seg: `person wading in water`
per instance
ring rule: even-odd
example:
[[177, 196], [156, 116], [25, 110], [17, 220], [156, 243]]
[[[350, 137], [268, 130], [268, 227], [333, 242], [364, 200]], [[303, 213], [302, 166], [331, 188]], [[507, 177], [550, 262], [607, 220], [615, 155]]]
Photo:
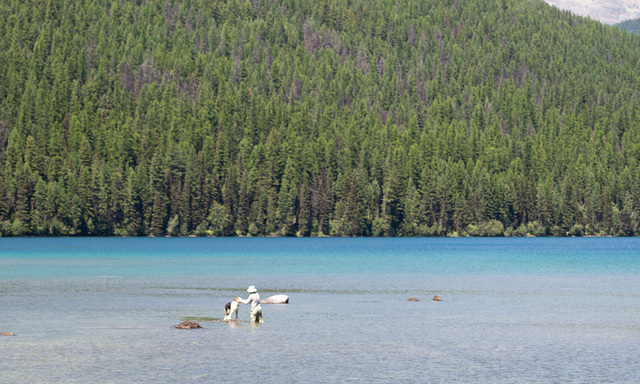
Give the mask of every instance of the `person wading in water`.
[[252, 284], [247, 290], [250, 294], [246, 300], [241, 300], [240, 303], [245, 304], [251, 304], [251, 308], [250, 315], [251, 323], [263, 323], [263, 319], [261, 310], [260, 299], [259, 295], [256, 288]]

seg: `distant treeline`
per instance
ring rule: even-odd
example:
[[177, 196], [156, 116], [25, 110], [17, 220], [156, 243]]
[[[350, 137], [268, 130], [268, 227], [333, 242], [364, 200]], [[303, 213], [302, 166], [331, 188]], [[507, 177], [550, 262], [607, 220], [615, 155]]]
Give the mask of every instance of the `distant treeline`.
[[633, 19], [635, 20], [630, 20], [626, 21], [616, 24], [618, 27], [623, 29], [627, 31], [628, 32], [635, 34], [640, 34], [640, 19]]
[[0, 235], [235, 236], [364, 236], [637, 235], [640, 205], [640, 37], [553, 8], [538, 0], [246, 0], [8, 0], [0, 2]]

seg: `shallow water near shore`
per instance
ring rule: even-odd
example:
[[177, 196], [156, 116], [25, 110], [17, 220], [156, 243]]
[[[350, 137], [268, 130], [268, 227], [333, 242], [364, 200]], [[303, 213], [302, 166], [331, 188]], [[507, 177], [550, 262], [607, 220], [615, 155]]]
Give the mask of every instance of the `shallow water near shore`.
[[[0, 382], [59, 383], [109, 382], [119, 383], [296, 382], [510, 382], [639, 382], [640, 374], [640, 238], [413, 238], [409, 239], [183, 238], [29, 238], [25, 239], [0, 239], [0, 331], [11, 331], [16, 336], [0, 337]], [[236, 296], [247, 297], [247, 286], [256, 285], [262, 298], [277, 294], [290, 295], [290, 305], [263, 305], [264, 324], [250, 325], [248, 306], [240, 306], [240, 321], [223, 322], [224, 304]], [[183, 330], [174, 327], [184, 320], [197, 320], [203, 329]], [[443, 302], [430, 300], [436, 294]]]

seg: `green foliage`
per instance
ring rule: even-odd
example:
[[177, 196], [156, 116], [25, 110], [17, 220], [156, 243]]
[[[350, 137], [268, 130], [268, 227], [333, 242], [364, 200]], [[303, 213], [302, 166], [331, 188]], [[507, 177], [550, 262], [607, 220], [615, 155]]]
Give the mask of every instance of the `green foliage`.
[[472, 236], [476, 237], [479, 236], [486, 237], [484, 236], [493, 237], [498, 237], [504, 235], [504, 227], [502, 223], [496, 220], [492, 220], [488, 222], [484, 222], [479, 225], [469, 224], [466, 228], [466, 232], [468, 236]]
[[156, 1], [89, 0], [82, 2], [54, 0], [37, 2], [6, 1], [0, 4], [0, 226], [2, 236], [42, 235], [155, 236], [417, 236], [640, 235], [640, 37], [553, 8], [541, 1], [428, 0], [291, 1], [224, 1], [184, 0]]
[[619, 28], [623, 29], [630, 33], [636, 34], [640, 34], [640, 19], [632, 19], [634, 20], [629, 20], [616, 24]]

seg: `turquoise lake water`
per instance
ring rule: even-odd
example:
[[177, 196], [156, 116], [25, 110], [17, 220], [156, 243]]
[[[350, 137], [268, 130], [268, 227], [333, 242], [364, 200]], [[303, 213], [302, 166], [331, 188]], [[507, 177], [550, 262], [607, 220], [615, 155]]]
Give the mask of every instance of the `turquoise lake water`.
[[[369, 383], [527, 383], [640, 383], [640, 238], [411, 238], [407, 239], [317, 238], [45, 238], [0, 239], [0, 244], [0, 331], [12, 331], [15, 337], [0, 336], [0, 383], [215, 383], [230, 382], [291, 383], [324, 382]], [[224, 304], [236, 296], [247, 297], [246, 287], [256, 285], [262, 298], [277, 294], [290, 295], [290, 305], [263, 305], [264, 324], [250, 326], [248, 306], [240, 306], [240, 322], [223, 323]], [[182, 331], [173, 327], [186, 319], [196, 319], [204, 329]], [[430, 300], [438, 294], [443, 302]], [[409, 302], [408, 297], [416, 297], [421, 301]]]

